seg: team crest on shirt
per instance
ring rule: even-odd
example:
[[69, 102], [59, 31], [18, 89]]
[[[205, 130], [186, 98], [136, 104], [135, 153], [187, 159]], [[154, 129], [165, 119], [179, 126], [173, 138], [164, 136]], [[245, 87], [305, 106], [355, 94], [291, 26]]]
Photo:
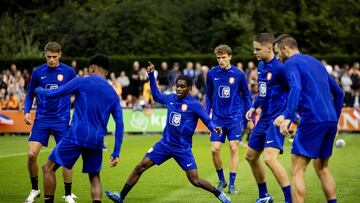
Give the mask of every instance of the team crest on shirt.
[[181, 122], [181, 114], [176, 112], [171, 112], [170, 115], [169, 123], [174, 126], [180, 126]]
[[188, 107], [188, 105], [186, 104], [182, 104], [181, 108], [183, 112], [184, 110], [184, 112], [187, 111]]
[[58, 74], [57, 77], [58, 82], [59, 81], [63, 81], [64, 77], [62, 74]]
[[235, 82], [235, 78], [234, 77], [230, 77], [229, 79], [229, 83], [232, 84]]
[[267, 80], [269, 80], [270, 81], [272, 77], [272, 73], [270, 72], [268, 72], [267, 75]]

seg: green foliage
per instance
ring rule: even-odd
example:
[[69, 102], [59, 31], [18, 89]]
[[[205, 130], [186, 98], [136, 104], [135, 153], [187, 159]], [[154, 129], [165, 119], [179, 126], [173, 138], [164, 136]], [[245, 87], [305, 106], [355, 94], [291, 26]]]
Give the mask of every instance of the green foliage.
[[291, 34], [297, 39], [302, 50], [314, 54], [343, 54], [348, 55], [359, 54], [360, 40], [360, 6], [360, 0], [317, 0], [313, 1], [299, 0], [282, 1], [278, 0], [271, 1], [259, 0], [226, 0], [222, 1], [210, 0], [120, 0], [116, 1], [108, 0], [44, 1], [35, 0], [18, 2], [5, 0], [0, 9], [0, 56], [39, 57], [45, 44], [49, 41], [59, 41], [63, 46], [64, 55], [74, 57], [82, 56], [86, 57], [97, 52], [113, 55], [158, 55], [163, 57], [176, 54], [212, 54], [214, 47], [221, 43], [228, 43], [233, 49], [235, 54], [248, 58], [252, 56], [252, 41], [254, 34], [262, 32], [271, 32], [275, 35], [286, 33]]

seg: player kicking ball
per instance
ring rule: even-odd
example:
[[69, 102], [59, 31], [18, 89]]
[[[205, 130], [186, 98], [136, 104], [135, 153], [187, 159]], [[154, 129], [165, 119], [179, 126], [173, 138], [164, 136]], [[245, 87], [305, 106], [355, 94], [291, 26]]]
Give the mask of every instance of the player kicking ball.
[[138, 181], [143, 172], [155, 165], [160, 165], [169, 159], [174, 158], [175, 160], [185, 172], [189, 180], [194, 186], [202, 188], [212, 193], [223, 203], [231, 203], [231, 199], [223, 192], [218, 190], [206, 180], [199, 178], [195, 159], [192, 152], [192, 139], [197, 123], [199, 117], [210, 130], [221, 135], [222, 131], [221, 127], [216, 127], [210, 119], [201, 105], [202, 104], [189, 94], [193, 84], [192, 79], [186, 76], [179, 76], [176, 80], [176, 94], [165, 95], [160, 93], [157, 87], [154, 75], [154, 65], [149, 62], [148, 70], [151, 89], [152, 94], [155, 101], [167, 106], [167, 120], [162, 139], [153, 146], [145, 155], [143, 159], [134, 169], [128, 178], [126, 183], [122, 189], [121, 193], [115, 193], [105, 190], [105, 194], [112, 200], [117, 203], [122, 203], [128, 193]]

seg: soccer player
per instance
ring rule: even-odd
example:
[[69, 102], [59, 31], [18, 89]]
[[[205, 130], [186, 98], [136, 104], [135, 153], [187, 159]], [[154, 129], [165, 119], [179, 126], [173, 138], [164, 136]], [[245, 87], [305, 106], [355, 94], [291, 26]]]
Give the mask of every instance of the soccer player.
[[192, 147], [192, 138], [199, 118], [203, 121], [208, 128], [215, 133], [221, 133], [221, 128], [214, 125], [199, 102], [189, 94], [192, 88], [192, 79], [187, 76], [180, 76], [175, 80], [176, 88], [176, 94], [170, 94], [166, 95], [159, 92], [154, 75], [154, 65], [150, 63], [148, 69], [151, 91], [153, 95], [153, 99], [158, 102], [167, 106], [167, 120], [162, 139], [153, 146], [145, 155], [142, 161], [137, 165], [129, 176], [125, 185], [120, 193], [113, 193], [105, 189], [105, 194], [112, 200], [117, 203], [122, 203], [128, 193], [138, 181], [143, 172], [155, 165], [159, 165], [171, 158], [174, 158], [175, 160], [185, 172], [189, 180], [194, 186], [202, 188], [212, 193], [223, 203], [230, 203], [231, 199], [226, 196], [224, 192], [218, 190], [207, 181], [203, 179], [199, 178], [196, 163], [191, 149]]
[[305, 171], [310, 160], [313, 159], [313, 165], [322, 185], [322, 188], [329, 203], [336, 203], [336, 184], [328, 166], [332, 151], [333, 144], [337, 130], [337, 126], [343, 102], [344, 94], [333, 78], [327, 72], [323, 65], [318, 60], [311, 56], [300, 53], [295, 38], [285, 34], [279, 36], [274, 43], [275, 52], [284, 64], [289, 85], [289, 91], [286, 108], [275, 120], [274, 124], [280, 127], [281, 134], [288, 135], [288, 128], [291, 121], [294, 121], [294, 112], [297, 110], [300, 116], [300, 120], [292, 147], [292, 164], [291, 168], [292, 172], [292, 188], [293, 202], [300, 203], [304, 202], [306, 192], [304, 176]]
[[206, 110], [209, 116], [212, 109], [212, 121], [223, 129], [223, 133], [219, 136], [215, 133], [211, 133], [210, 139], [213, 162], [218, 175], [219, 181], [217, 189], [221, 190], [227, 186], [224, 176], [222, 160], [220, 155], [221, 146], [225, 141], [226, 137], [228, 138], [230, 146], [230, 166], [229, 185], [228, 192], [231, 194], [237, 194], [234, 183], [235, 182], [237, 167], [239, 159], [238, 150], [239, 143], [242, 135], [242, 123], [245, 118], [245, 113], [249, 110], [251, 103], [251, 99], [248, 88], [246, 77], [237, 67], [231, 65], [230, 61], [232, 57], [232, 50], [228, 45], [222, 44], [215, 48], [214, 52], [218, 61], [219, 65], [213, 68], [208, 72], [206, 82]]
[[284, 138], [281, 134], [279, 128], [273, 125], [274, 120], [286, 107], [287, 92], [288, 88], [285, 71], [283, 65], [280, 60], [276, 59], [273, 49], [273, 43], [275, 39], [273, 35], [269, 33], [261, 33], [255, 36], [253, 43], [254, 54], [259, 61], [258, 68], [258, 86], [259, 92], [251, 108], [246, 114], [246, 119], [251, 120], [252, 115], [257, 108], [261, 108], [261, 115], [249, 139], [248, 146], [246, 153], [246, 158], [252, 170], [252, 172], [258, 185], [259, 197], [256, 202], [258, 203], [273, 202], [272, 198], [268, 193], [265, 178], [265, 171], [263, 166], [259, 159], [262, 152], [264, 152], [264, 161], [271, 170], [282, 189], [284, 194], [285, 203], [292, 203], [290, 186], [286, 171], [277, 158], [283, 151]]
[[[28, 156], [27, 165], [32, 185], [32, 189], [25, 202], [34, 202], [36, 197], [40, 197], [40, 191], [38, 187], [38, 167], [37, 158], [40, 151], [43, 146], [47, 147], [50, 134], [54, 136], [56, 143], [58, 143], [65, 134], [68, 129], [70, 118], [70, 95], [51, 99], [41, 96], [37, 96], [37, 104], [36, 117], [29, 137], [28, 148]], [[46, 61], [46, 63], [40, 66], [33, 71], [29, 86], [29, 90], [26, 96], [24, 108], [24, 122], [29, 125], [33, 124], [30, 112], [34, 97], [35, 97], [34, 91], [36, 87], [42, 87], [48, 89], [57, 89], [72, 79], [76, 77], [75, 71], [70, 67], [64, 64], [59, 61], [62, 54], [60, 45], [56, 42], [48, 42], [44, 48], [44, 54]], [[72, 171], [65, 168], [63, 168], [63, 173], [65, 189], [65, 202], [70, 203], [74, 203], [73, 197], [77, 197], [71, 193], [72, 175]]]
[[110, 166], [116, 166], [119, 160], [119, 156], [123, 135], [123, 118], [119, 98], [112, 86], [107, 82], [106, 77], [110, 64], [108, 57], [102, 54], [98, 54], [91, 57], [88, 65], [91, 76], [87, 77], [79, 77], [74, 79], [57, 89], [53, 90], [48, 90], [38, 87], [34, 93], [50, 98], [55, 98], [66, 95], [75, 94], [74, 112], [68, 133], [64, 137], [57, 145], [54, 149], [43, 167], [45, 196], [45, 203], [54, 202], [54, 194], [56, 186], [55, 170], [60, 166], [71, 169], [81, 154], [83, 161], [83, 172], [89, 174], [89, 178], [91, 185], [91, 195], [93, 203], [97, 203], [101, 202], [101, 194], [102, 188], [99, 175], [102, 163], [102, 156], [104, 137], [107, 131], [106, 127], [111, 112], [116, 124], [115, 137], [115, 146], [110, 158]]

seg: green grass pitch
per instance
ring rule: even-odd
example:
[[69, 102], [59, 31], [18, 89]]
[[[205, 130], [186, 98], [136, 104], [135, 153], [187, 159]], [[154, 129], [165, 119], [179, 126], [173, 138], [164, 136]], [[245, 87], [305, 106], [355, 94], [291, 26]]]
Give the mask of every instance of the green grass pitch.
[[[155, 166], [144, 173], [138, 183], [128, 195], [125, 202], [132, 203], [160, 203], [164, 202], [179, 203], [195, 202], [202, 203], [219, 202], [213, 195], [199, 188], [193, 187], [188, 181], [184, 173], [174, 160], [170, 160], [159, 166]], [[0, 139], [0, 203], [7, 203], [22, 202], [27, 196], [31, 188], [26, 165], [27, 157], [27, 137], [23, 136], [12, 137], [3, 135]], [[334, 148], [333, 156], [330, 162], [330, 168], [337, 182], [337, 197], [339, 203], [360, 202], [360, 134], [342, 134], [337, 137], [346, 140], [346, 146], [341, 149]], [[160, 139], [160, 135], [142, 135], [138, 136], [124, 136], [119, 165], [111, 169], [108, 165], [108, 159], [112, 151], [114, 136], [106, 136], [106, 144], [110, 151], [104, 152], [103, 167], [101, 174], [103, 189], [107, 188], [113, 191], [120, 191], [131, 171], [151, 146]], [[241, 203], [254, 202], [258, 194], [257, 187], [249, 166], [244, 158], [245, 148], [240, 146], [240, 159], [236, 183], [237, 188], [241, 193], [237, 195], [230, 195], [234, 203]], [[198, 166], [199, 175], [213, 184], [217, 183], [217, 176], [212, 163], [208, 135], [195, 135], [193, 141], [193, 150]], [[78, 197], [77, 201], [81, 203], [91, 202], [90, 193], [90, 187], [87, 174], [81, 174], [82, 161], [80, 158], [74, 167], [73, 186], [73, 191]], [[317, 177], [310, 162], [306, 175], [307, 197], [306, 202], [326, 202]], [[271, 173], [267, 168], [267, 181], [269, 192], [274, 198], [275, 202], [283, 202], [282, 191]], [[48, 148], [44, 148], [39, 157], [39, 185], [43, 192], [41, 166], [47, 158], [55, 143], [52, 137]], [[57, 188], [55, 196], [55, 202], [65, 202], [62, 198], [64, 191], [61, 170], [57, 170]], [[286, 142], [284, 155], [279, 156], [290, 176], [290, 144]], [[226, 180], [228, 179], [229, 157], [229, 149], [227, 143], [222, 150]], [[110, 202], [104, 195], [103, 202]], [[43, 202], [42, 196], [37, 202]]]

